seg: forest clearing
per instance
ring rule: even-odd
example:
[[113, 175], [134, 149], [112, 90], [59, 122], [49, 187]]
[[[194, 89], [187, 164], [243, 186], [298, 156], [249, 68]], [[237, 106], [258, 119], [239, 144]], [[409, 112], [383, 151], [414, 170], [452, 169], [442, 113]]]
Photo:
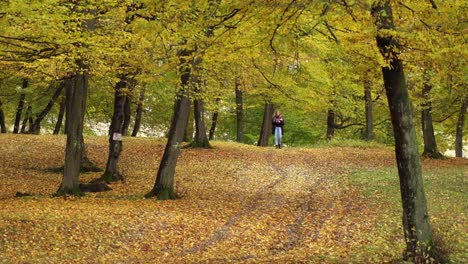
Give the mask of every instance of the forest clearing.
[[[0, 263], [255, 263], [399, 263], [405, 246], [401, 224], [401, 202], [393, 149], [385, 147], [360, 148], [346, 147], [288, 148], [279, 150], [272, 147], [260, 148], [243, 144], [212, 141], [213, 149], [184, 149], [180, 156], [175, 177], [176, 200], [160, 201], [143, 197], [151, 189], [164, 147], [164, 140], [145, 138], [125, 138], [125, 148], [122, 153], [120, 165], [126, 181], [111, 184], [112, 191], [87, 194], [82, 197], [69, 196], [51, 197], [60, 185], [62, 174], [52, 170], [63, 165], [66, 136], [2, 134], [0, 140]], [[450, 158], [442, 160], [423, 159], [423, 176], [434, 233], [442, 239], [443, 246], [453, 263], [467, 263], [467, 197], [468, 159]], [[107, 137], [85, 137], [88, 156], [99, 167], [104, 168], [108, 147]], [[88, 182], [100, 177], [102, 172], [81, 173], [81, 182]], [[18, 193], [31, 195], [22, 197], [14, 197]]]

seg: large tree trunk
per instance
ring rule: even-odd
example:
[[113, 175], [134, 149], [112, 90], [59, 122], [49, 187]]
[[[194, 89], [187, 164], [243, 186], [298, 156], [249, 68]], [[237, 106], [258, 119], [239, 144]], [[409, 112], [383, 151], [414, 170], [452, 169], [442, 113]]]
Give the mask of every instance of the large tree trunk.
[[183, 50], [178, 55], [180, 59], [181, 69], [182, 70], [181, 79], [182, 90], [178, 93], [178, 99], [175, 101], [174, 112], [169, 133], [168, 139], [153, 188], [146, 196], [147, 198], [155, 196], [160, 200], [177, 199], [174, 190], [174, 175], [177, 162], [180, 152], [180, 144], [182, 141], [187, 125], [190, 108], [190, 102], [185, 89], [188, 89], [191, 72], [191, 67], [187, 63], [186, 58], [191, 55], [191, 51]]
[[429, 94], [432, 88], [432, 86], [425, 81], [422, 91], [423, 102], [422, 105], [422, 127], [423, 133], [424, 147], [423, 156], [433, 158], [442, 158], [443, 156], [437, 149], [437, 145], [433, 126], [432, 115], [431, 110], [432, 112], [432, 105], [430, 100], [430, 96]]
[[269, 138], [272, 128], [272, 119], [274, 112], [274, 105], [271, 103], [265, 103], [264, 110], [263, 120], [261, 129], [260, 133], [260, 137], [257, 145], [260, 146], [268, 146]]
[[327, 132], [326, 137], [328, 142], [329, 141], [334, 137], [335, 127], [335, 115], [333, 110], [331, 109], [329, 109], [327, 113]]
[[135, 118], [134, 127], [131, 135], [132, 137], [136, 137], [139, 131], [141, 125], [141, 121], [143, 109], [143, 105], [145, 94], [145, 90], [143, 87], [142, 90], [141, 89], [140, 94], [137, 106]]
[[240, 143], [244, 142], [244, 136], [243, 109], [243, 94], [241, 89], [240, 91], [240, 85], [238, 80], [236, 79], [235, 87], [236, 101], [236, 118], [237, 124], [236, 137], [236, 141]]
[[65, 105], [66, 97], [64, 96], [62, 96], [62, 99], [60, 103], [59, 113], [58, 115], [57, 122], [54, 129], [53, 134], [56, 135], [60, 133], [60, 131], [63, 121], [63, 119], [65, 111]]
[[65, 80], [66, 83], [67, 95], [70, 95], [66, 109], [67, 141], [66, 140], [65, 161], [64, 172], [61, 184], [56, 194], [59, 195], [65, 195], [69, 194], [76, 195], [81, 195], [81, 192], [79, 188], [79, 178], [84, 149], [83, 134], [83, 124], [86, 105], [88, 82], [88, 74], [85, 72], [75, 76], [71, 79]]
[[[422, 175], [415, 130], [413, 121], [411, 104], [406, 84], [402, 62], [399, 58], [398, 54], [399, 46], [398, 41], [392, 36], [387, 33], [379, 33], [376, 37], [378, 47], [382, 55], [391, 65], [382, 68], [384, 83], [391, 115], [395, 141], [395, 149], [400, 183], [400, 187], [403, 211], [403, 224], [406, 243], [406, 258], [411, 259], [417, 263], [423, 263], [430, 257], [435, 257], [434, 244], [432, 233], [423, 185]], [[394, 29], [392, 13], [392, 9], [390, 5], [390, 0], [376, 1], [372, 9], [372, 14], [374, 17], [376, 26], [379, 31], [383, 29]]]
[[364, 82], [365, 98], [365, 108], [366, 124], [364, 132], [364, 139], [369, 141], [374, 139], [373, 122], [373, 112], [372, 114], [373, 103], [371, 89], [371, 84], [369, 80], [365, 80]]
[[[17, 134], [19, 132], [21, 119], [22, 112], [24, 107], [24, 103], [26, 94], [22, 93], [20, 96], [20, 98], [17, 109], [16, 113], [14, 126], [13, 133]], [[22, 84], [22, 89], [23, 89], [27, 88], [28, 84], [28, 80], [27, 79], [23, 79]]]
[[460, 111], [457, 124], [456, 135], [455, 147], [456, 157], [463, 157], [463, 130], [465, 118], [466, 110], [467, 112], [468, 102], [468, 97], [466, 97], [462, 102], [460, 109]]
[[191, 143], [191, 147], [202, 148], [209, 148], [211, 147], [206, 133], [204, 113], [204, 103], [202, 99], [195, 99], [194, 102], [194, 107], [195, 129], [195, 134], [193, 142]]
[[117, 83], [115, 88], [114, 103], [114, 108], [109, 138], [109, 150], [107, 163], [105, 172], [100, 179], [107, 182], [113, 182], [123, 180], [123, 176], [121, 174], [118, 169], [118, 165], [119, 159], [122, 149], [122, 137], [125, 132], [124, 124], [125, 114], [125, 106], [129, 97], [122, 91], [128, 86], [128, 82], [125, 78], [121, 78], [121, 80]]
[[0, 99], [0, 133], [6, 133], [5, 117], [4, 114], [2, 106], [2, 103]]
[[36, 118], [29, 130], [30, 133], [39, 134], [40, 132], [40, 124], [42, 121], [52, 108], [55, 103], [56, 99], [58, 98], [62, 91], [65, 85], [64, 82], [61, 82], [54, 93], [52, 97], [46, 106]]

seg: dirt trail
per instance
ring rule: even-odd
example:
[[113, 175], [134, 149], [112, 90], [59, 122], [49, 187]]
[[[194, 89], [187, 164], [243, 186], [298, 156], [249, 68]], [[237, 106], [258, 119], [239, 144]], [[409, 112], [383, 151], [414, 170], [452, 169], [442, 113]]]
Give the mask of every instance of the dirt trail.
[[[345, 222], [349, 223], [358, 218], [363, 216], [363, 210], [356, 208], [363, 205], [362, 199], [355, 190], [349, 190], [344, 184], [343, 175], [346, 175], [349, 164], [341, 165], [334, 163], [324, 162], [331, 157], [325, 156], [295, 155], [289, 156], [271, 149], [257, 160], [264, 160], [271, 171], [269, 181], [259, 188], [243, 205], [242, 209], [229, 217], [222, 226], [217, 229], [206, 239], [194, 245], [179, 252], [178, 257], [192, 258], [197, 255], [201, 256], [210, 251], [216, 252], [218, 248], [240, 247], [253, 248], [262, 248], [260, 256], [254, 252], [248, 252], [243, 255], [235, 254], [231, 256], [208, 258], [209, 262], [244, 261], [263, 259], [267, 261], [286, 254], [293, 250], [304, 250], [312, 244], [327, 244], [332, 237], [342, 237], [344, 243], [352, 237], [345, 226], [343, 230], [331, 228]], [[252, 232], [260, 236], [259, 240], [249, 241], [245, 239], [242, 234], [251, 237]], [[256, 224], [263, 225], [263, 228], [251, 227]]]

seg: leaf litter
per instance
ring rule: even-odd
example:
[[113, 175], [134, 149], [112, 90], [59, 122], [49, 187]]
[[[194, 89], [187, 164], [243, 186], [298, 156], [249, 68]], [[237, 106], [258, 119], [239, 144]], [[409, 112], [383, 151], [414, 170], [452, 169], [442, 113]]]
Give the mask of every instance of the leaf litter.
[[[60, 183], [62, 175], [46, 170], [63, 164], [65, 136], [1, 135], [0, 143], [0, 258], [10, 263], [143, 263], [158, 261], [169, 263], [255, 263], [259, 262], [276, 263], [300, 262], [321, 263], [356, 263], [372, 260], [373, 256], [366, 255], [366, 246], [376, 242], [371, 234], [378, 224], [378, 216], [382, 209], [367, 199], [357, 187], [349, 184], [347, 178], [355, 168], [380, 168], [395, 166], [393, 151], [387, 149], [329, 148], [307, 149], [285, 149], [263, 148], [224, 142], [213, 142], [214, 149], [183, 149], [177, 166], [174, 186], [181, 198], [174, 201], [158, 201], [142, 198], [152, 188], [164, 146], [163, 140], [125, 138], [120, 164], [121, 171], [126, 177], [125, 183], [113, 184], [110, 192], [89, 194], [80, 198], [51, 198]], [[90, 159], [103, 169], [107, 156], [107, 137], [86, 137], [87, 153]], [[400, 249], [374, 257], [382, 262], [390, 262], [401, 254]], [[101, 174], [92, 172], [80, 175], [84, 183], [98, 178]], [[14, 198], [15, 192], [29, 193], [33, 196]], [[402, 237], [398, 234], [395, 239], [403, 243]]]

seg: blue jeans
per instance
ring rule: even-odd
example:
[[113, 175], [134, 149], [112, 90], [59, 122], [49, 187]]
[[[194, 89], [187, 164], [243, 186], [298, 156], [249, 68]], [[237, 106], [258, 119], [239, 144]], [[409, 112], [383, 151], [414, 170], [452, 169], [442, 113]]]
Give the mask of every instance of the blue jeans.
[[275, 146], [279, 146], [281, 144], [282, 134], [282, 128], [280, 127], [275, 127], [274, 140]]

